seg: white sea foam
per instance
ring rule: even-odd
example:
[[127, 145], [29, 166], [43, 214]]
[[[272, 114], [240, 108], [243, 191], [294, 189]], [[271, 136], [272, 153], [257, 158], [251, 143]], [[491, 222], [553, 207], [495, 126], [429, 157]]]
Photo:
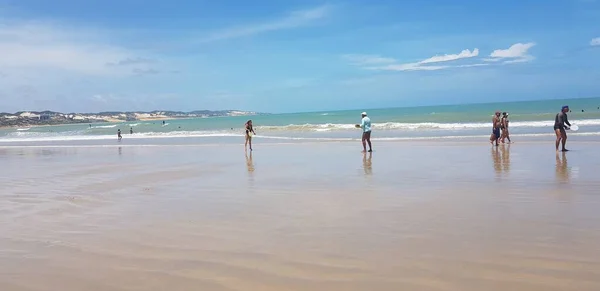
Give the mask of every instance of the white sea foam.
[[[80, 132], [60, 133], [15, 132], [0, 139], [0, 143], [33, 142], [48, 142], [91, 141], [116, 140], [116, 135], [89, 135], [77, 134]], [[156, 132], [140, 133], [132, 135], [126, 135], [125, 139], [139, 140], [146, 139], [187, 138], [243, 138], [244, 134], [238, 134], [219, 132], [193, 131], [176, 131], [172, 132]], [[399, 141], [422, 140], [468, 139], [479, 139], [486, 140], [490, 135], [449, 135], [445, 136], [413, 136], [391, 137], [376, 137], [372, 139], [375, 141]], [[256, 135], [255, 139], [302, 141], [354, 141], [359, 138], [341, 137], [308, 137], [286, 136]], [[529, 133], [527, 134], [513, 134], [512, 137], [552, 137], [555, 133]], [[600, 132], [576, 132], [569, 135], [578, 136], [600, 136]]]
[[114, 128], [118, 126], [117, 124], [113, 125], [108, 125], [100, 126], [96, 126], [90, 127], [93, 129], [99, 129], [110, 128]]
[[[491, 127], [491, 123], [409, 123], [388, 122], [384, 123], [373, 123], [372, 128], [379, 130], [409, 130], [413, 131], [420, 130], [459, 130], [482, 129]], [[355, 124], [337, 124], [333, 123], [319, 124], [308, 124], [293, 124], [282, 126], [258, 126], [255, 128], [259, 130], [278, 131], [323, 131], [346, 130], [355, 130]], [[524, 122], [510, 122], [510, 128], [534, 128], [553, 127], [554, 121], [526, 121]], [[600, 119], [586, 119], [588, 120], [571, 121], [572, 124], [576, 124], [580, 126], [591, 126], [600, 125]]]
[[[460, 138], [474, 138], [483, 136], [491, 127], [489, 123], [406, 123], [389, 122], [385, 123], [374, 123], [373, 128], [378, 133], [373, 140], [402, 140]], [[352, 140], [361, 132], [352, 124], [327, 123], [323, 124], [293, 124], [282, 126], [260, 126], [256, 127], [258, 134], [255, 138], [260, 139], [303, 140], [324, 140], [339, 141]], [[116, 139], [116, 133], [111, 130], [120, 124], [111, 124], [93, 127], [99, 130], [91, 131], [87, 129], [57, 132], [46, 131], [42, 132], [25, 130], [25, 128], [14, 131], [7, 131], [0, 138], [0, 143], [15, 142], [26, 142], [96, 140], [107, 140]], [[159, 132], [146, 132], [142, 130], [132, 135], [125, 135], [125, 139], [187, 138], [224, 137], [238, 137], [243, 138], [243, 134], [228, 129], [219, 130], [182, 130]], [[553, 121], [513, 121], [510, 127], [520, 129], [513, 132], [512, 136], [519, 132], [523, 136], [552, 136]], [[595, 136], [599, 134], [600, 119], [588, 119], [584, 120], [574, 120], [570, 123], [580, 125], [580, 131], [570, 135], [587, 136]], [[130, 126], [148, 124], [146, 123], [131, 123]]]

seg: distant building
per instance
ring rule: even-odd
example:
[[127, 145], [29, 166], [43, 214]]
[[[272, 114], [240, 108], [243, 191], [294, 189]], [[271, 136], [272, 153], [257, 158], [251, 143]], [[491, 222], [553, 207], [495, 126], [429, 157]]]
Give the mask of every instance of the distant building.
[[52, 116], [50, 113], [43, 113], [39, 115], [39, 120], [43, 121], [50, 120]]

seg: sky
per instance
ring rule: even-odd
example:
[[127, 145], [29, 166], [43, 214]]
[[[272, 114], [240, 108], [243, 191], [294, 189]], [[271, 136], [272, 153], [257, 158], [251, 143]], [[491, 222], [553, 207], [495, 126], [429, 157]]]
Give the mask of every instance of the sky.
[[364, 1], [264, 0], [258, 1], [148, 0], [0, 0], [0, 112], [43, 110], [71, 112], [232, 109], [266, 112], [291, 112], [510, 101], [563, 98], [600, 97], [600, 0], [516, 0], [494, 1], [398, 0]]

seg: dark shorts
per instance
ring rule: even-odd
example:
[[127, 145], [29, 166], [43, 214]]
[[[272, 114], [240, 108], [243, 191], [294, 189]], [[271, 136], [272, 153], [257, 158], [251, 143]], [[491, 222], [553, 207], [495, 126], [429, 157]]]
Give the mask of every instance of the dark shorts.
[[500, 129], [498, 128], [494, 129], [493, 129], [492, 133], [494, 134], [496, 138], [499, 138], [500, 136]]
[[566, 131], [565, 127], [555, 126], [554, 129], [555, 133], [557, 131], [555, 130], [560, 130], [561, 135], [566, 135]]
[[371, 131], [367, 131], [369, 132], [363, 132], [362, 138], [365, 139], [369, 139], [371, 136]]

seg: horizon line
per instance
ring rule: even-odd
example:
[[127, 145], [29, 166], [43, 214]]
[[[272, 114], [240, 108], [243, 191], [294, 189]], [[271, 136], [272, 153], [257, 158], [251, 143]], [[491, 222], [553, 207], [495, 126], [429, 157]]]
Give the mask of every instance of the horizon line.
[[97, 112], [70, 112], [66, 113], [61, 111], [47, 110], [23, 110], [12, 113], [6, 112], [0, 112], [2, 114], [16, 115], [18, 113], [27, 113], [25, 112], [36, 113], [49, 112], [65, 114], [90, 114], [113, 113], [147, 113], [164, 112], [189, 113], [201, 111], [214, 112], [228, 112], [237, 111], [247, 113], [254, 113], [255, 115], [266, 114], [273, 115], [292, 114], [315, 113], [349, 111], [358, 110], [356, 111], [379, 110], [405, 108], [422, 108], [433, 107], [469, 105], [480, 105], [506, 103], [521, 103], [547, 101], [568, 100], [574, 100], [595, 99], [600, 98], [600, 96], [596, 96], [594, 97], [559, 98], [535, 99], [512, 101], [475, 102], [461, 103], [445, 103], [433, 105], [400, 106], [386, 107], [375, 107], [359, 109], [358, 108], [348, 109], [341, 109], [309, 111], [283, 112], [266, 112], [249, 110], [231, 109], [220, 109], [218, 110], [200, 109], [188, 111], [178, 110], [156, 110], [146, 111], [142, 110], [136, 111], [111, 111], [109, 110]]

